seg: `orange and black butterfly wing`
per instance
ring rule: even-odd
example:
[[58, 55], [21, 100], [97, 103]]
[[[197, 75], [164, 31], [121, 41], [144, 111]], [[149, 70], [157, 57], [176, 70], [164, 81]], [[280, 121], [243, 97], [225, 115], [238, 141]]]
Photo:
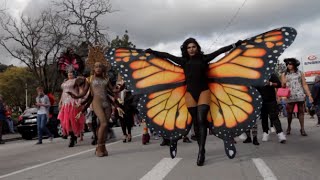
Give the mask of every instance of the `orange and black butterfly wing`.
[[141, 96], [138, 106], [141, 117], [146, 120], [148, 127], [167, 139], [176, 140], [187, 134], [190, 129], [192, 122], [191, 116], [188, 111], [185, 101], [186, 86], [184, 73], [182, 68], [164, 59], [158, 58], [151, 54], [146, 53], [142, 50], [125, 48], [119, 48], [117, 49], [113, 49], [108, 52], [106, 56], [111, 63], [122, 75], [125, 81], [127, 88], [131, 90], [133, 94], [137, 94]]
[[260, 110], [262, 101], [259, 92], [253, 87], [258, 86], [264, 86], [271, 76], [274, 71], [277, 61], [282, 52], [294, 41], [297, 33], [293, 28], [283, 27], [259, 35], [248, 39], [220, 60], [215, 63], [210, 64], [208, 73], [209, 85], [211, 92], [211, 98], [210, 111], [208, 120], [213, 124], [213, 131], [216, 136], [224, 140], [225, 146], [225, 150], [229, 158], [234, 158], [236, 151], [233, 138], [248, 130], [254, 125], [260, 114]]
[[211, 94], [210, 110], [208, 114], [208, 119], [209, 123], [213, 125], [213, 131], [214, 135], [224, 140], [225, 148], [226, 153], [229, 158], [234, 158], [236, 154], [236, 150], [234, 144], [234, 137], [238, 136], [247, 130], [253, 128], [251, 127], [255, 124], [255, 120], [259, 118], [262, 101], [261, 96], [257, 90], [253, 87], [249, 87], [241, 85], [228, 84], [214, 83], [209, 83], [209, 87]]
[[208, 74], [209, 79], [214, 80], [215, 82], [253, 86], [264, 86], [271, 76], [275, 69], [279, 56], [283, 53], [285, 49], [291, 45], [295, 38], [297, 34], [296, 30], [292, 28], [288, 27], [282, 27], [253, 37], [246, 40], [239, 46], [232, 50], [231, 52], [215, 63], [210, 64]]

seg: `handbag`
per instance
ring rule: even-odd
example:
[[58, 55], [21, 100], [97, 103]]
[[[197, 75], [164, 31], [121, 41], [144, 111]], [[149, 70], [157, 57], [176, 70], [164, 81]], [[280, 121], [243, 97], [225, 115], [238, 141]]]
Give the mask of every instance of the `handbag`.
[[290, 89], [288, 88], [279, 88], [277, 91], [277, 96], [282, 97], [289, 97], [290, 95]]

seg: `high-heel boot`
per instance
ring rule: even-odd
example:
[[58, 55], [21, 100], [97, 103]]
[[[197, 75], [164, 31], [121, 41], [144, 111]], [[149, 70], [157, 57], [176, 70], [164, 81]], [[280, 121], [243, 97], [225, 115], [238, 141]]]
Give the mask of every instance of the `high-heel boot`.
[[74, 147], [77, 141], [77, 137], [75, 136], [73, 132], [68, 133], [70, 134], [70, 138], [69, 147]]
[[109, 156], [108, 155], [108, 150], [107, 152], [105, 144], [105, 140], [103, 137], [102, 139], [98, 139], [97, 143], [98, 142], [95, 153], [97, 157]]
[[105, 144], [98, 144], [96, 148], [95, 154], [97, 157], [101, 157], [108, 156], [108, 152], [106, 150]]
[[210, 106], [208, 105], [202, 104], [204, 105], [199, 105], [197, 111], [198, 109], [198, 116], [199, 134], [198, 142], [199, 146], [199, 149], [197, 161], [197, 165], [199, 166], [203, 166], [205, 159], [205, 146], [207, 134], [207, 130], [208, 126], [207, 116]]

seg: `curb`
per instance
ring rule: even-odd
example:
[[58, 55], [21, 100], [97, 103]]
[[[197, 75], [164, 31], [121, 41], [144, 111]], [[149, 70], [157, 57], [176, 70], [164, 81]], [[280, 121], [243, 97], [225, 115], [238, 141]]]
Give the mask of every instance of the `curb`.
[[22, 137], [17, 137], [15, 138], [3, 139], [4, 142], [16, 141], [17, 140], [22, 140]]

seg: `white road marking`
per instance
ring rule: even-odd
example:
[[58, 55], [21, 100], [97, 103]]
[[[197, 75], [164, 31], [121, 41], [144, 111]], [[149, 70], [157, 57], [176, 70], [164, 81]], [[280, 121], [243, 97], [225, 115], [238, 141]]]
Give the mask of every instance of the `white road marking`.
[[160, 162], [153, 167], [147, 174], [140, 179], [141, 180], [161, 180], [175, 167], [182, 158], [177, 158], [173, 159], [169, 158], [163, 158]]
[[[24, 172], [37, 168], [44, 166], [57, 162], [70, 158], [84, 154], [95, 150], [95, 148], [93, 149], [91, 149], [79, 152], [79, 153], [74, 154], [60, 158], [50, 161], [36, 165], [29, 167], [16, 171], [9, 173], [10, 174], [1, 175], [0, 178], [1, 179], [18, 174]], [[110, 146], [121, 142], [123, 141], [121, 140], [111, 143], [105, 145], [107, 146]], [[141, 134], [139, 135], [133, 136], [133, 138], [140, 136], [141, 136]]]
[[277, 180], [276, 176], [275, 176], [271, 170], [262, 159], [258, 158], [256, 158], [252, 159], [252, 160], [260, 173], [262, 176], [264, 180]]

